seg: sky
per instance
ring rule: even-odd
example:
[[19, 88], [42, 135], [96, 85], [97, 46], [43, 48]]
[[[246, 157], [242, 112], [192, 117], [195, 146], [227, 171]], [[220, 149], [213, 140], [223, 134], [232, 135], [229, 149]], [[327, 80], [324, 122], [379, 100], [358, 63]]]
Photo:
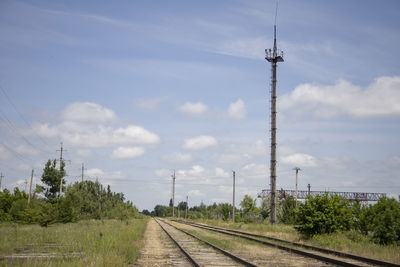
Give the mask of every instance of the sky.
[[[84, 179], [109, 184], [114, 192], [121, 192], [140, 209], [151, 209], [158, 204], [168, 205], [172, 189], [171, 173], [176, 172], [176, 203], [189, 198], [189, 206], [232, 201], [232, 170], [236, 172], [236, 206], [246, 193], [255, 198], [262, 189], [269, 189], [270, 101], [271, 64], [265, 60], [265, 49], [272, 48], [276, 1], [14, 1], [2, 0], [0, 7], [0, 171], [3, 175], [2, 188], [24, 188], [34, 168], [34, 184], [39, 183], [45, 162], [59, 157], [60, 142], [64, 144], [68, 185], [81, 180], [81, 168], [84, 163]], [[400, 192], [400, 1], [289, 1], [281, 0], [278, 5], [277, 27], [278, 49], [283, 50], [285, 61], [278, 64], [277, 105], [277, 188], [295, 189], [295, 167], [299, 167], [299, 190], [323, 190], [357, 192], [381, 192], [397, 198]]]

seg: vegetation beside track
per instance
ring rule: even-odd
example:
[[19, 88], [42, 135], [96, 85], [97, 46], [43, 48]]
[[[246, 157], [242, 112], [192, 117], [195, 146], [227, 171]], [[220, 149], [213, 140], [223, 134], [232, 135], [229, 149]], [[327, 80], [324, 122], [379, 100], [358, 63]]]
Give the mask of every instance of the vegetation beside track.
[[400, 247], [395, 245], [381, 245], [371, 242], [369, 238], [355, 231], [348, 231], [330, 234], [319, 235], [309, 238], [305, 238], [296, 231], [293, 226], [281, 224], [272, 225], [266, 222], [264, 223], [242, 223], [244, 222], [234, 223], [231, 221], [208, 219], [196, 219], [188, 221], [236, 230], [258, 234], [265, 235], [290, 241], [303, 243], [309, 245], [335, 250], [362, 256], [390, 262], [400, 264]]
[[[6, 223], [0, 224], [0, 255], [17, 255], [22, 253], [26, 255], [33, 255], [36, 253], [44, 253], [48, 254], [53, 253], [60, 255], [64, 254], [66, 256], [58, 259], [41, 259], [33, 258], [25, 260], [4, 260], [0, 261], [0, 266], [125, 266], [135, 263], [139, 255], [140, 248], [142, 245], [144, 232], [147, 224], [148, 219], [132, 219], [127, 221], [115, 220], [83, 220], [75, 223], [59, 224], [54, 224], [47, 227], [41, 227], [38, 225], [25, 225]], [[79, 257], [69, 257], [74, 254]]]

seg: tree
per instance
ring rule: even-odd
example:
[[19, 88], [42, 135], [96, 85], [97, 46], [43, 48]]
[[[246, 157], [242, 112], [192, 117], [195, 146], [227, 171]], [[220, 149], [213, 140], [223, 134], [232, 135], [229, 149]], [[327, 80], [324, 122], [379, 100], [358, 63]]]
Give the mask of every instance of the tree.
[[336, 195], [329, 197], [327, 193], [323, 195], [308, 196], [305, 203], [299, 207], [298, 220], [299, 225], [296, 226], [296, 230], [305, 236], [310, 237], [315, 235], [349, 230], [352, 224], [352, 215], [351, 206], [349, 201]]
[[186, 210], [187, 203], [182, 201], [180, 202], [179, 202], [178, 206], [177, 206], [179, 210], [183, 211]]
[[[48, 200], [52, 200], [56, 198], [60, 190], [60, 184], [61, 178], [65, 176], [66, 174], [64, 170], [65, 164], [62, 160], [60, 169], [56, 169], [56, 162], [55, 158], [52, 162], [49, 158], [43, 170], [43, 172], [41, 180], [47, 187], [43, 189], [45, 189], [45, 195]], [[65, 191], [65, 187], [64, 186], [66, 182], [64, 178], [62, 182], [63, 190], [64, 191]]]
[[368, 213], [367, 217], [369, 222], [368, 229], [373, 232], [373, 239], [376, 243], [383, 244], [400, 244], [400, 202], [393, 198], [389, 198], [383, 197], [376, 204], [371, 206]]
[[282, 206], [282, 210], [279, 214], [278, 212], [278, 217], [279, 221], [285, 224], [295, 224], [296, 222], [296, 201], [293, 196], [288, 196], [282, 201], [281, 208]]
[[242, 207], [244, 214], [254, 213], [257, 212], [256, 201], [256, 199], [253, 200], [250, 196], [246, 194], [240, 204], [241, 208]]
[[264, 219], [268, 218], [270, 213], [270, 197], [268, 196], [264, 198], [262, 198], [260, 212], [261, 210], [261, 215], [263, 218]]
[[143, 215], [150, 216], [151, 214], [147, 209], [143, 209], [145, 210], [141, 210], [143, 211], [141, 212]]
[[168, 212], [168, 207], [161, 205], [156, 205], [154, 208], [154, 215], [157, 217], [166, 217]]
[[229, 219], [229, 215], [232, 210], [232, 205], [228, 203], [221, 203], [223, 204], [219, 204], [218, 209], [220, 213], [222, 213], [223, 217], [223, 221], [224, 219], [225, 221]]

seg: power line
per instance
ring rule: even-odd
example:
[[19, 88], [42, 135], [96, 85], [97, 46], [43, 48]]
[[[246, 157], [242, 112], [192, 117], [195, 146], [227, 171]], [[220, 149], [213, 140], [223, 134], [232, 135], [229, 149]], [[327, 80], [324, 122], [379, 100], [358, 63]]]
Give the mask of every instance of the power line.
[[20, 133], [18, 129], [8, 118], [5, 113], [1, 110], [0, 111], [0, 118], [5, 124], [8, 128], [22, 139], [30, 146], [45, 153], [48, 153], [48, 151], [46, 151], [36, 146], [31, 142], [24, 136], [21, 134]]
[[[32, 131], [48, 148], [49, 146], [49, 145], [42, 137], [38, 135], [29, 122], [25, 118], [12, 101], [11, 99], [3, 88], [3, 87], [0, 86], [0, 89], [3, 93], [10, 104], [18, 114], [20, 117]], [[49, 153], [48, 151], [45, 152]]]
[[10, 152], [13, 154], [19, 159], [25, 163], [26, 163], [30, 164], [33, 160], [26, 157], [16, 151], [15, 151], [8, 147], [5, 143], [1, 142], [0, 145], [1, 145], [5, 148]]

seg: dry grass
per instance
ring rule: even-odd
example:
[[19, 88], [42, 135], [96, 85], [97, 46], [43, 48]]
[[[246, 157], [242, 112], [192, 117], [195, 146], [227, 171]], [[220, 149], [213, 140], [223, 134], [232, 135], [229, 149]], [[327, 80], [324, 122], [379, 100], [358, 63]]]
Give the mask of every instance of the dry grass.
[[[67, 257], [57, 259], [50, 259], [6, 260], [0, 261], [0, 266], [108, 266], [125, 266], [135, 262], [139, 255], [139, 250], [142, 243], [143, 234], [148, 220], [138, 219], [128, 221], [106, 220], [102, 221], [98, 220], [81, 221], [76, 223], [52, 225], [46, 228], [35, 225], [16, 225], [6, 224], [0, 225], [0, 255], [6, 255], [42, 253], [55, 253], [59, 255], [65, 254]], [[84, 257], [68, 257], [70, 253], [81, 253]]]

